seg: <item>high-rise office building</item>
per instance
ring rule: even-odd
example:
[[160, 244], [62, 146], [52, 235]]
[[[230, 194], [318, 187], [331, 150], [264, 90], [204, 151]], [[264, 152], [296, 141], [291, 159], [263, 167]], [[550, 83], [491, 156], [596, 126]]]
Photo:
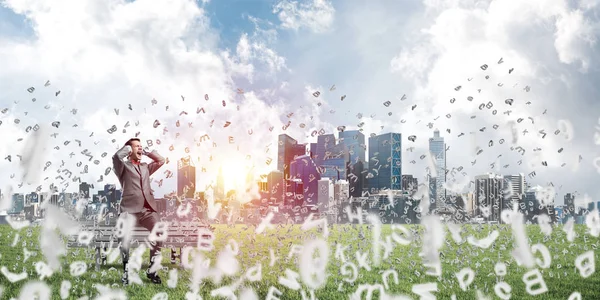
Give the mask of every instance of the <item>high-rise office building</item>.
[[277, 170], [283, 172], [285, 180], [290, 178], [290, 163], [295, 157], [300, 156], [306, 155], [306, 144], [299, 144], [295, 139], [291, 137], [286, 134], [280, 134], [278, 138], [278, 151]]
[[357, 130], [350, 130], [348, 131], [343, 131], [339, 132], [339, 144], [345, 145], [349, 153], [349, 161], [352, 166], [360, 160], [364, 162], [366, 160], [365, 151], [366, 153], [365, 137], [363, 133]]
[[106, 192], [105, 194], [104, 190], [99, 190], [98, 193], [98, 202], [93, 202], [96, 203], [106, 203], [107, 201]]
[[334, 224], [338, 222], [339, 212], [342, 207], [343, 203], [347, 203], [349, 198], [349, 185], [348, 181], [344, 180], [340, 180], [335, 182], [333, 192], [333, 202], [330, 202], [329, 207], [326, 209], [327, 219], [330, 224]]
[[377, 191], [385, 189], [401, 190], [402, 186], [401, 177], [401, 171], [402, 167], [401, 162], [401, 133], [387, 133], [385, 134], [369, 137], [369, 173], [373, 175], [368, 180], [368, 186], [371, 193], [377, 193]]
[[257, 181], [256, 184], [257, 184], [258, 192], [264, 192], [268, 191], [268, 182], [266, 181]]
[[536, 195], [537, 192], [535, 188], [530, 188], [525, 191], [524, 200], [525, 212], [524, 212], [526, 220], [536, 224], [537, 220], [538, 219], [534, 218], [534, 217], [540, 214], [541, 209], [540, 208], [540, 203]]
[[334, 186], [333, 181], [327, 178], [322, 179], [318, 180], [317, 204], [320, 212], [325, 212], [329, 208], [330, 204], [332, 205], [334, 201]]
[[291, 170], [290, 170], [292, 178], [299, 179], [302, 181], [304, 192], [304, 206], [313, 206], [317, 204], [318, 196], [318, 181], [322, 179], [321, 175], [318, 171], [316, 164], [308, 155], [303, 155], [305, 156], [296, 157], [291, 164]]
[[551, 222], [556, 223], [558, 222], [558, 215], [557, 217], [555, 206], [553, 202], [552, 204], [545, 206], [543, 210], [543, 214], [547, 214], [551, 221]]
[[413, 175], [407, 174], [408, 175], [403, 175], [401, 176], [402, 180], [402, 190], [404, 191], [413, 192], [417, 190], [418, 190], [418, 178], [414, 177]]
[[111, 208], [112, 206], [116, 205], [117, 201], [117, 194], [116, 185], [112, 184], [106, 184], [104, 187], [104, 194], [106, 198], [107, 203], [107, 207]]
[[27, 207], [32, 205], [35, 203], [40, 203], [40, 196], [38, 193], [32, 192], [30, 193], [25, 195], [25, 207]]
[[501, 206], [503, 197], [504, 183], [503, 176], [489, 173], [488, 174], [475, 177], [475, 199], [476, 203], [475, 216], [482, 217], [487, 221], [495, 221], [500, 222]]
[[337, 144], [330, 148], [325, 154], [325, 158], [321, 162], [320, 169], [322, 178], [328, 178], [334, 181], [347, 179], [348, 175], [349, 161], [349, 152], [344, 144]]
[[317, 143], [310, 143], [309, 148], [309, 156], [314, 160], [316, 159], [317, 149]]
[[565, 221], [566, 221], [571, 217], [577, 216], [577, 212], [578, 212], [575, 207], [575, 195], [571, 193], [566, 193], [564, 196], [564, 211]]
[[[284, 194], [285, 200], [285, 205], [290, 207], [303, 206], [304, 204], [304, 188], [302, 180], [297, 178], [292, 178], [294, 179], [285, 180], [286, 190]], [[315, 203], [310, 203], [312, 204], [307, 206], [313, 206]]]
[[334, 134], [324, 134], [318, 136], [317, 140], [316, 149], [316, 153], [313, 158], [316, 165], [320, 167], [322, 164], [324, 159], [326, 159], [326, 152], [332, 153], [333, 148], [336, 144], [336, 140]]
[[446, 197], [446, 190], [444, 187], [446, 180], [446, 145], [443, 137], [441, 137], [438, 129], [435, 129], [433, 137], [429, 139], [429, 150], [432, 156], [434, 162], [437, 175], [436, 177], [430, 177], [430, 199], [434, 200], [431, 206], [432, 210], [443, 204], [443, 201]]
[[507, 190], [505, 193], [506, 194], [510, 193], [510, 197], [505, 197], [503, 200], [502, 209], [512, 209], [512, 203], [521, 203], [525, 189], [525, 175], [521, 173], [516, 175], [504, 175], [504, 185]]
[[58, 205], [59, 195], [56, 193], [54, 193], [50, 195], [50, 204], [53, 205], [57, 206]]
[[10, 214], [20, 214], [24, 209], [24, 198], [25, 198], [23, 194], [18, 193], [12, 195], [12, 205], [10, 209], [7, 213]]
[[273, 170], [268, 174], [267, 179], [267, 188], [269, 195], [268, 200], [269, 204], [276, 205], [284, 202], [284, 197], [286, 188], [286, 184], [284, 180], [284, 175], [282, 171], [277, 170]]
[[472, 216], [476, 207], [476, 203], [474, 193], [470, 192], [462, 194], [461, 195], [465, 205], [465, 211], [468, 216]]
[[555, 218], [555, 222], [559, 224], [562, 224], [565, 219], [564, 210], [564, 206], [557, 206], [554, 208]]
[[196, 185], [196, 170], [191, 158], [188, 156], [182, 158], [178, 161], [177, 178], [177, 195], [184, 198], [194, 198], [196, 190], [195, 183]]
[[85, 199], [90, 199], [90, 186], [88, 183], [84, 182], [82, 182], [81, 184], [80, 182], [79, 189], [80, 197], [84, 198]]
[[344, 143], [337, 143], [334, 135], [332, 134], [319, 135], [316, 146], [316, 155], [313, 155], [313, 160], [319, 169], [322, 178], [328, 178], [333, 181], [340, 180], [345, 180], [348, 176], [348, 172], [350, 157], [350, 153], [347, 147]]
[[362, 194], [366, 186], [367, 181], [366, 177], [368, 172], [364, 166], [364, 162], [360, 160], [354, 164], [348, 177], [349, 189], [349, 195], [355, 198], [362, 197]]
[[449, 204], [453, 209], [454, 212], [452, 218], [457, 221], [460, 222], [464, 222], [468, 214], [467, 209], [467, 203], [468, 199], [464, 199], [466, 198], [461, 194], [457, 194], [459, 195], [448, 195]]
[[350, 194], [350, 186], [348, 181], [342, 180], [338, 180], [334, 185], [334, 200], [336, 204], [337, 205], [338, 205], [343, 201], [347, 200], [349, 198]]
[[64, 207], [66, 202], [65, 203], [66, 197], [67, 192], [66, 194], [63, 190], [63, 192], [58, 193], [58, 205], [62, 207]]

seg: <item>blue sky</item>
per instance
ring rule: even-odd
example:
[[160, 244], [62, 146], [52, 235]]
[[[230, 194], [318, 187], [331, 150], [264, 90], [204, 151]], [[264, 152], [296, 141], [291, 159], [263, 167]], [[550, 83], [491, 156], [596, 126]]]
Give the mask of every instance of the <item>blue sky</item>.
[[0, 29], [3, 36], [12, 37], [19, 37], [28, 38], [32, 36], [34, 32], [32, 28], [28, 24], [25, 17], [21, 15], [17, 14], [12, 10], [3, 6], [0, 6], [0, 20], [2, 20], [0, 23]]
[[[366, 135], [395, 131], [403, 134], [403, 173], [423, 178], [427, 164], [419, 158], [427, 151], [427, 140], [438, 127], [451, 149], [448, 155], [449, 168], [465, 167], [467, 176], [451, 179], [461, 183], [486, 172], [539, 174], [530, 180], [533, 186], [554, 183], [560, 203], [563, 193], [577, 191], [598, 197], [600, 192], [594, 183], [599, 173], [593, 163], [598, 151], [593, 138], [598, 110], [598, 6], [595, 1], [570, 2], [561, 0], [543, 1], [485, 1], [455, 0], [394, 1], [210, 1], [204, 4], [186, 0], [133, 2], [90, 0], [67, 2], [4, 0], [0, 9], [0, 76], [0, 108], [9, 108], [1, 116], [0, 134], [15, 142], [18, 147], [0, 146], [0, 156], [17, 155], [27, 139], [26, 126], [62, 120], [60, 131], [64, 139], [79, 139], [96, 154], [111, 153], [136, 130], [146, 139], [163, 142], [152, 146], [169, 157], [195, 156], [197, 164], [208, 169], [197, 184], [203, 186], [211, 182], [221, 161], [247, 161], [260, 174], [274, 168], [264, 162], [273, 155], [277, 135], [284, 132], [303, 142], [313, 142], [313, 130], [335, 131], [340, 124], [355, 130], [360, 123]], [[17, 187], [23, 178], [19, 166], [4, 159], [1, 163], [0, 183]], [[52, 168], [59, 169], [62, 159], [75, 171], [77, 161], [66, 159], [73, 146], [63, 146], [50, 157], [44, 155], [42, 161], [55, 160]], [[499, 145], [498, 140], [511, 138], [509, 122], [534, 117], [535, 123], [519, 122], [520, 141], [514, 145]], [[556, 132], [560, 120], [567, 120], [575, 131], [573, 136], [554, 135], [542, 138], [538, 131]], [[103, 159], [81, 178], [95, 182], [111, 162]], [[208, 134], [218, 147], [199, 146], [189, 153], [183, 150], [204, 134]], [[164, 179], [159, 194], [173, 190], [174, 181], [161, 172], [154, 180]], [[492, 101], [500, 114], [478, 109], [479, 104]], [[45, 175], [29, 186], [50, 185]], [[489, 166], [497, 162], [509, 166], [496, 171]], [[524, 157], [509, 148], [528, 148]], [[506, 98], [516, 99], [512, 108], [503, 103]], [[115, 134], [106, 133], [113, 124], [120, 129]], [[178, 120], [183, 124], [193, 123], [194, 128], [175, 125]], [[160, 120], [162, 127], [153, 129], [153, 120]], [[193, 114], [201, 105], [208, 113]], [[32, 95], [25, 90], [32, 85], [37, 89]], [[406, 139], [412, 134], [418, 137], [414, 143]], [[140, 121], [138, 128], [123, 125]], [[235, 94], [237, 87], [246, 91], [244, 95]], [[62, 145], [51, 139], [50, 148]], [[322, 94], [317, 98], [311, 96], [317, 89]], [[584, 158], [580, 165], [575, 162], [581, 154]], [[475, 155], [478, 148], [485, 149], [482, 155]], [[102, 182], [115, 182], [110, 175]], [[497, 145], [487, 149], [490, 139]], [[213, 125], [231, 122], [232, 126]]]
[[254, 1], [233, 0], [235, 1], [211, 1], [205, 7], [209, 13], [211, 26], [220, 32], [221, 42], [221, 46], [227, 48], [234, 48], [237, 44], [240, 35], [245, 32], [253, 32], [254, 26], [247, 16], [253, 16], [273, 22], [277, 19], [272, 13], [272, 6], [277, 3], [273, 1], [252, 0]]

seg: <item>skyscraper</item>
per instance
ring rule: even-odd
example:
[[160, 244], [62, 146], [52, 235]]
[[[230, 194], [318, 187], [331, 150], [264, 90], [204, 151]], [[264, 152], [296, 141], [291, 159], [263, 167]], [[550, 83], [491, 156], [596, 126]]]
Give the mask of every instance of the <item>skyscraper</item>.
[[488, 174], [475, 177], [475, 199], [476, 203], [475, 216], [482, 217], [487, 221], [495, 221], [500, 222], [501, 205], [503, 197], [504, 183], [503, 176], [489, 173]]
[[350, 164], [353, 165], [360, 160], [364, 162], [366, 157], [365, 156], [366, 148], [365, 141], [365, 137], [363, 133], [357, 130], [352, 130], [350, 131], [345, 131], [339, 132], [339, 143], [345, 145], [349, 153]]
[[329, 205], [333, 205], [334, 199], [334, 186], [332, 181], [327, 178], [318, 180], [317, 205], [319, 209], [319, 212], [326, 212], [329, 207]]
[[296, 140], [286, 134], [280, 134], [278, 138], [278, 151], [277, 170], [283, 172], [285, 178], [290, 178], [290, 164], [294, 157], [301, 156], [306, 154], [306, 144], [298, 144]]
[[415, 191], [418, 189], [418, 178], [414, 177], [413, 175], [407, 174], [408, 175], [403, 175], [401, 176], [402, 180], [402, 190], [410, 192]]
[[336, 144], [327, 151], [325, 152], [325, 156], [320, 165], [321, 173], [321, 178], [328, 178], [333, 181], [342, 180], [346, 180], [348, 176], [349, 158], [349, 152], [345, 144]]
[[[517, 204], [521, 203], [524, 196], [525, 188], [525, 175], [521, 173], [516, 175], [505, 175], [504, 178], [505, 195], [506, 195], [503, 199], [502, 205], [502, 209], [512, 209], [512, 203], [517, 203]], [[507, 196], [510, 194], [510, 197]]]
[[373, 175], [368, 180], [368, 186], [371, 193], [384, 189], [401, 190], [402, 185], [401, 180], [401, 145], [401, 133], [387, 133], [385, 134], [369, 137], [369, 173]]
[[25, 206], [29, 206], [35, 203], [40, 203], [39, 198], [40, 195], [35, 192], [31, 192], [30, 194], [26, 194], [25, 197]]
[[567, 221], [569, 217], [572, 217], [577, 216], [577, 212], [575, 208], [575, 195], [571, 193], [566, 193], [564, 197], [564, 205], [565, 205], [564, 209], [565, 221]]
[[333, 148], [336, 144], [336, 140], [334, 134], [324, 134], [318, 136], [317, 141], [316, 149], [316, 153], [314, 157], [314, 161], [317, 166], [321, 166], [323, 161], [326, 157], [327, 152], [331, 152]]
[[537, 198], [536, 194], [536, 190], [532, 188], [525, 190], [524, 200], [525, 206], [525, 219], [533, 223], [537, 223], [537, 219], [534, 219], [534, 216], [536, 216], [540, 214], [540, 204], [538, 199]]
[[446, 197], [446, 190], [443, 186], [446, 181], [446, 145], [443, 137], [441, 137], [438, 129], [435, 129], [433, 137], [429, 139], [429, 150], [433, 158], [437, 175], [434, 179], [432, 176], [430, 179], [430, 190], [431, 192], [430, 199], [434, 199], [434, 203], [431, 204], [432, 209], [439, 207], [443, 202]]
[[316, 159], [317, 143], [310, 143], [309, 148], [309, 156], [314, 160]]
[[267, 177], [267, 188], [269, 195], [269, 201], [268, 199], [269, 204], [277, 205], [283, 202], [284, 198], [286, 185], [284, 181], [283, 172], [278, 170], [274, 170], [269, 173]]
[[84, 182], [81, 182], [79, 186], [79, 193], [80, 193], [79, 197], [86, 199], [90, 199], [90, 186], [88, 183]]
[[334, 181], [347, 179], [349, 166], [350, 156], [347, 146], [343, 143], [337, 143], [334, 134], [325, 134], [318, 136], [316, 147], [311, 146], [312, 148], [316, 148], [316, 155], [313, 154], [312, 158], [319, 170], [322, 178], [328, 178]]
[[339, 212], [342, 207], [342, 203], [348, 203], [349, 195], [349, 185], [348, 181], [342, 180], [338, 180], [334, 185], [334, 192], [333, 201], [327, 209], [327, 219], [330, 224], [334, 224], [338, 222]]
[[349, 190], [349, 195], [354, 198], [361, 197], [363, 191], [366, 186], [367, 178], [366, 180], [367, 173], [365, 169], [364, 162], [360, 160], [354, 164], [351, 170], [351, 174], [348, 176]]
[[19, 194], [13, 194], [11, 199], [12, 203], [11, 208], [8, 212], [8, 214], [20, 214], [24, 209], [24, 198], [25, 198], [23, 194], [17, 193]]
[[318, 171], [315, 162], [307, 155], [303, 155], [305, 156], [296, 157], [291, 164], [291, 172], [292, 178], [301, 179], [304, 191], [304, 205], [309, 206], [313, 206], [317, 204], [318, 190], [318, 181], [322, 179], [321, 175]]
[[51, 205], [55, 205], [56, 206], [58, 205], [59, 195], [57, 193], [53, 193], [50, 197], [50, 201], [49, 199]]
[[107, 206], [109, 209], [117, 203], [117, 198], [116, 185], [112, 184], [106, 184], [104, 187], [104, 193], [107, 199]]
[[186, 198], [194, 198], [195, 193], [196, 191], [195, 187], [196, 181], [196, 171], [195, 167], [192, 162], [190, 156], [181, 158], [178, 162], [177, 179], [177, 195]]

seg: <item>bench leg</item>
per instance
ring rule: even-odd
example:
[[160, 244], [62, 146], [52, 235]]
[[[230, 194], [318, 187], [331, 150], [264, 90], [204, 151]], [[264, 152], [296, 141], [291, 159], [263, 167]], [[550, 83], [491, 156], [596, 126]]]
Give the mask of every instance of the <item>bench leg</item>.
[[171, 253], [171, 257], [170, 258], [171, 264], [176, 264], [176, 258], [179, 256], [176, 254], [176, 250], [174, 248], [170, 248]]
[[100, 271], [101, 256], [100, 249], [101, 248], [97, 247], [95, 249], [95, 269], [96, 271]]
[[104, 246], [103, 251], [101, 254], [101, 263], [102, 265], [106, 265], [107, 263], [107, 254], [106, 256], [107, 251], [107, 247], [105, 247]]

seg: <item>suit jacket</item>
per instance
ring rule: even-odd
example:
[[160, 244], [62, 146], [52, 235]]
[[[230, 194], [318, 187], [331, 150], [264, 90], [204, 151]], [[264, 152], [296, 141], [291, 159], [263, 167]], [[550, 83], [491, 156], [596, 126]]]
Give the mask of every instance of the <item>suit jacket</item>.
[[154, 161], [150, 163], [141, 163], [137, 166], [130, 161], [122, 161], [129, 153], [129, 147], [125, 146], [113, 154], [113, 170], [117, 176], [122, 187], [122, 197], [120, 207], [120, 212], [136, 213], [141, 212], [144, 206], [144, 201], [147, 201], [154, 211], [157, 211], [154, 196], [151, 190], [150, 181], [150, 176], [154, 173], [165, 163], [165, 159], [161, 156], [155, 150], [147, 155]]

